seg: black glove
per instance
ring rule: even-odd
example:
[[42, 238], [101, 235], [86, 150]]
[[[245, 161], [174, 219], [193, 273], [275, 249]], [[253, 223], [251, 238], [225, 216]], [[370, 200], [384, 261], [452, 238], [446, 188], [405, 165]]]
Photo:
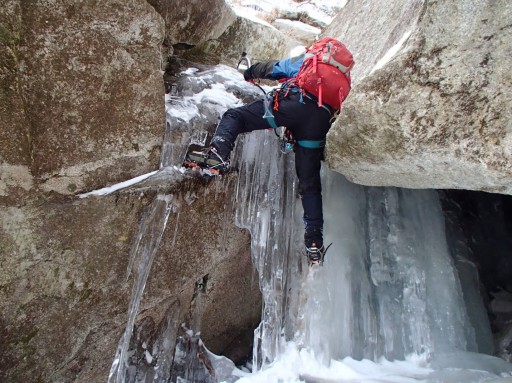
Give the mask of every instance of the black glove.
[[252, 66], [250, 67], [244, 71], [244, 78], [246, 81], [250, 81], [254, 80], [253, 70], [251, 69], [253, 68]]
[[248, 81], [252, 81], [256, 79], [276, 79], [272, 75], [274, 65], [279, 62], [276, 60], [271, 60], [269, 61], [260, 62], [254, 64], [250, 67], [244, 72], [244, 78]]

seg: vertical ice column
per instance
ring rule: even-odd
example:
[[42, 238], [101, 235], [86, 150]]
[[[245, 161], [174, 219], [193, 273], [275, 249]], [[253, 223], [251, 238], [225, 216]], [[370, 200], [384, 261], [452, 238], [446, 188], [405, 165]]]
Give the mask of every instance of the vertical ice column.
[[323, 187], [326, 243], [333, 242], [323, 267], [314, 271], [302, 286], [307, 291], [306, 305], [300, 309], [306, 322], [304, 346], [311, 348], [319, 358], [326, 360], [346, 357], [377, 359], [381, 356], [391, 359], [402, 359], [409, 353], [429, 353], [472, 349], [475, 342], [474, 333], [468, 318], [457, 272], [450, 256], [445, 234], [444, 219], [436, 192], [390, 188], [370, 188], [353, 185], [334, 172], [323, 171]]
[[415, 237], [420, 233], [415, 233], [414, 228], [405, 224], [403, 214], [413, 217], [414, 212], [406, 212], [402, 206], [398, 190], [390, 188], [368, 188], [367, 192], [368, 208], [368, 250], [370, 274], [374, 289], [376, 307], [379, 323], [379, 352], [389, 359], [401, 359], [408, 353], [414, 352], [423, 353], [431, 342], [426, 303], [427, 298], [425, 269], [421, 264], [424, 260], [416, 256], [422, 251], [415, 242]]
[[333, 245], [328, 250], [323, 267], [306, 271], [310, 274], [301, 288], [306, 300], [305, 306], [301, 310], [306, 323], [304, 345], [315, 352], [317, 358], [327, 363], [331, 359], [340, 359], [345, 356], [372, 358], [371, 352], [365, 352], [375, 341], [376, 324], [371, 297], [372, 292], [367, 270], [366, 257], [366, 209], [365, 188], [348, 182], [342, 175], [323, 168], [322, 175], [324, 210], [324, 243]]
[[[158, 194], [148, 208], [140, 221], [138, 230], [134, 245], [133, 245], [127, 271], [127, 278], [133, 270], [137, 263], [134, 283], [128, 313], [128, 319], [125, 330], [119, 342], [115, 357], [109, 374], [108, 383], [123, 383], [126, 381], [130, 381], [129, 377], [130, 371], [128, 364], [128, 350], [140, 304], [150, 270], [164, 232], [172, 207], [171, 203], [173, 195]], [[172, 133], [170, 121], [167, 121], [165, 134], [163, 145], [160, 167], [168, 166], [172, 151], [170, 146]]]
[[241, 159], [239, 163], [239, 177], [236, 196], [236, 224], [251, 231], [251, 245], [253, 262], [258, 271], [260, 288], [263, 296], [262, 320], [255, 334], [254, 357], [254, 368], [259, 368], [273, 361], [278, 352], [284, 329], [284, 319], [287, 314], [288, 275], [292, 266], [289, 261], [289, 255], [294, 253], [296, 231], [293, 223], [296, 199], [294, 162], [293, 156], [280, 153], [278, 143], [271, 131], [259, 131], [240, 137]]
[[368, 199], [368, 234], [370, 275], [373, 283], [379, 322], [379, 341], [384, 356], [391, 359], [401, 359], [409, 353], [428, 354], [450, 350], [467, 350], [476, 341], [468, 318], [457, 272], [450, 256], [445, 233], [444, 218], [436, 191], [387, 188], [369, 188], [367, 193]]
[[469, 320], [457, 272], [450, 254], [446, 238], [443, 214], [436, 191], [364, 187], [352, 184], [339, 174], [324, 170], [322, 174], [325, 223], [325, 243], [333, 242], [323, 267], [309, 271], [309, 277], [301, 283], [298, 276], [291, 275], [288, 282], [289, 287], [299, 283], [305, 295], [302, 300], [287, 300], [304, 307], [287, 307], [288, 311], [300, 310], [305, 326], [298, 335], [303, 345], [314, 351], [318, 358], [325, 361], [346, 357], [377, 359], [382, 356], [391, 359], [403, 359], [407, 354], [438, 353], [454, 350], [473, 350], [475, 342], [474, 331]]
[[444, 218], [436, 191], [364, 187], [352, 184], [340, 174], [323, 169], [322, 174], [326, 244], [333, 242], [323, 267], [312, 270], [306, 268], [300, 275], [302, 234], [300, 218], [302, 211], [295, 191], [293, 157], [281, 156], [270, 132], [255, 132], [242, 138], [237, 195], [236, 223], [251, 231], [253, 261], [259, 273], [259, 280], [264, 302], [261, 324], [255, 333], [254, 366], [258, 369], [267, 365], [280, 353], [280, 341], [293, 339], [326, 361], [346, 357], [377, 359], [382, 356], [391, 359], [404, 359], [407, 354], [438, 353], [453, 350], [471, 350], [475, 345], [474, 331], [468, 318], [457, 271], [450, 256], [445, 233]]

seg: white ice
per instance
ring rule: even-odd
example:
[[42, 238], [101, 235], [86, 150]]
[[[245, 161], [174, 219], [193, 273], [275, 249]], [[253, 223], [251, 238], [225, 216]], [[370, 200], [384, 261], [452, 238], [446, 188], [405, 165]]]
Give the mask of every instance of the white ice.
[[401, 50], [404, 43], [406, 42], [410, 35], [412, 31], [407, 31], [395, 45], [389, 49], [389, 50], [377, 63], [372, 70], [371, 73], [380, 69], [385, 65]]
[[144, 180], [157, 173], [157, 171], [152, 171], [154, 172], [147, 173], [129, 180], [125, 181], [103, 188], [92, 191], [87, 193], [77, 195], [81, 198], [85, 198], [91, 196], [104, 196], [112, 193], [118, 190], [123, 189], [138, 183]]
[[228, 92], [223, 84], [212, 84], [212, 87], [209, 89], [205, 89], [191, 97], [194, 103], [199, 104], [206, 103], [215, 104], [225, 109], [232, 107], [241, 106], [242, 104], [238, 98], [231, 93]]
[[[271, 382], [288, 383], [512, 383], [512, 372], [487, 372], [484, 367], [476, 365], [472, 368], [455, 368], [451, 367], [437, 370], [433, 369], [426, 360], [425, 355], [409, 355], [404, 361], [391, 361], [381, 358], [377, 361], [372, 361], [367, 359], [357, 360], [347, 356], [341, 360], [331, 360], [329, 365], [319, 361], [312, 351], [298, 348], [296, 344], [290, 342], [276, 360], [267, 369], [251, 374], [237, 370], [232, 376], [243, 376], [235, 383], [267, 383]], [[468, 358], [464, 355], [459, 355], [460, 362]]]
[[203, 89], [193, 95], [177, 97], [171, 94], [165, 94], [165, 106], [166, 114], [170, 117], [178, 120], [183, 123], [189, 123], [195, 118], [200, 118], [201, 114], [200, 110], [206, 106], [213, 110], [217, 110], [219, 117], [226, 110], [233, 107], [242, 106], [241, 102], [228, 88], [234, 85], [243, 90], [250, 90], [255, 87], [244, 81], [242, 75], [236, 71], [224, 65], [217, 65], [213, 71], [199, 72], [198, 68], [189, 68], [181, 72], [181, 75], [188, 76], [190, 81], [203, 85]]
[[423, 357], [414, 355], [409, 357], [406, 361], [390, 362], [382, 359], [377, 362], [366, 360], [358, 361], [348, 357], [340, 361], [332, 360], [329, 365], [319, 362], [312, 351], [300, 348], [291, 341], [285, 347], [284, 351], [269, 368], [254, 374], [247, 374], [236, 383], [263, 383], [274, 382], [293, 383], [314, 382], [349, 382], [368, 383], [372, 382], [393, 383], [418, 382], [434, 371], [427, 366]]

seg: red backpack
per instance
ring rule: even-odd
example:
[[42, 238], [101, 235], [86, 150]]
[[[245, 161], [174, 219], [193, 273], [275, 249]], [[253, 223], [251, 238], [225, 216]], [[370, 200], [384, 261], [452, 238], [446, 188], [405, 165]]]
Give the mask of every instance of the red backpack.
[[324, 102], [336, 110], [340, 109], [341, 105], [350, 92], [351, 86], [350, 71], [354, 65], [353, 57], [350, 51], [339, 41], [331, 37], [324, 37], [313, 44], [307, 51], [306, 56], [296, 78], [296, 84], [302, 89], [318, 98], [318, 106], [322, 106]]

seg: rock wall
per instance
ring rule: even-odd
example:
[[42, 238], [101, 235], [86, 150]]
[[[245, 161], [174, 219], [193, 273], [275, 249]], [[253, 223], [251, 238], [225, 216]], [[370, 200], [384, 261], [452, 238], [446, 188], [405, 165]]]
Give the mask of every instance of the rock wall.
[[[479, 289], [485, 303], [494, 339], [494, 345], [487, 346], [487, 353], [496, 355], [508, 362], [512, 362], [512, 259], [510, 255], [512, 251], [512, 196], [500, 194], [460, 190], [444, 190], [439, 192], [440, 199], [444, 212], [448, 243], [450, 243], [455, 263], [460, 270], [469, 266], [478, 269], [478, 282], [469, 288]], [[478, 340], [479, 346], [486, 346], [481, 336]], [[473, 317], [478, 311], [469, 310], [468, 314]], [[470, 295], [471, 292], [464, 291], [464, 295]]]
[[162, 17], [165, 22], [166, 29], [164, 45], [170, 47], [177, 44], [184, 44], [189, 46], [193, 46], [211, 39], [217, 39], [235, 21], [237, 17], [233, 9], [223, 0], [190, 1], [184, 0], [171, 1], [165, 0], [150, 0], [148, 1]]
[[126, 281], [126, 264], [138, 216], [148, 200], [139, 196], [91, 201], [76, 200], [72, 195], [76, 192], [105, 185], [152, 170], [157, 166], [160, 152], [163, 118], [163, 88], [160, 72], [160, 44], [164, 30], [162, 20], [147, 3], [128, 4], [119, 1], [97, 2], [5, 1], [0, 14], [0, 197], [0, 299], [1, 303], [0, 328], [0, 380], [12, 382], [31, 381], [71, 381], [85, 371], [86, 381], [104, 381], [109, 368], [100, 353], [113, 354], [120, 325], [125, 315], [130, 288]]
[[[22, 110], [26, 118], [24, 141], [28, 150], [25, 156], [30, 159], [28, 172], [32, 176], [38, 189], [66, 194], [87, 188], [93, 188], [137, 174], [151, 170], [158, 157], [163, 118], [163, 107], [158, 110], [154, 107], [161, 101], [163, 89], [160, 72], [160, 44], [164, 30], [162, 20], [147, 3], [129, 5], [118, 0], [99, 4], [79, 2], [64, 4], [53, 2], [33, 2], [16, 6], [21, 38], [17, 51], [18, 96], [23, 100]], [[11, 152], [15, 149], [7, 146], [7, 150]]]
[[404, 0], [393, 2], [368, 0], [361, 2], [350, 1], [325, 33], [337, 36], [347, 43], [355, 55], [356, 65], [353, 75], [354, 88], [328, 138], [327, 153], [329, 166], [354, 182], [367, 185], [396, 186], [411, 188], [447, 188], [476, 190], [512, 194], [512, 169], [511, 76], [508, 65], [512, 44], [512, 5], [507, 1], [446, 0], [438, 1]]
[[235, 66], [243, 51], [246, 52], [255, 61], [274, 59], [281, 59], [287, 57], [291, 49], [296, 46], [301, 44], [297, 41], [291, 40], [282, 33], [273, 27], [263, 23], [254, 22], [248, 19], [239, 16], [219, 38], [212, 40], [208, 40], [199, 45], [194, 49], [186, 53], [185, 57], [192, 59], [196, 58], [200, 56], [212, 63], [221, 62], [231, 66]]
[[[282, 57], [293, 44], [274, 29], [239, 18], [222, 2], [118, 1], [5, 1], [0, 14], [0, 247], [0, 381], [14, 382], [105, 382], [120, 337], [126, 324], [133, 277], [126, 278], [130, 252], [140, 219], [156, 194], [152, 189], [125, 191], [108, 197], [79, 199], [77, 194], [138, 176], [158, 168], [165, 127], [163, 71], [168, 54], [174, 53], [203, 62], [234, 62], [243, 49], [258, 58]], [[328, 33], [343, 38], [354, 52], [358, 63], [354, 72], [354, 89], [328, 139], [329, 165], [359, 183], [413, 187], [461, 187], [510, 193], [510, 76], [505, 64], [510, 52], [510, 5], [506, 2], [405, 1], [392, 3], [366, 0], [349, 2]], [[156, 329], [168, 310], [178, 309], [177, 320], [202, 322], [202, 335], [212, 351], [240, 357], [241, 347], [232, 347], [260, 317], [260, 298], [250, 262], [248, 233], [218, 220], [232, 213], [230, 179], [221, 189], [185, 181], [166, 187], [183, 209], [180, 216], [172, 215], [146, 288], [136, 329]], [[206, 276], [209, 282], [206, 302], [198, 319], [193, 314], [195, 281]], [[402, 49], [388, 62], [380, 61], [400, 41]], [[190, 236], [203, 226], [200, 242]]]
[[[0, 15], [0, 199], [0, 382], [101, 382], [106, 380], [120, 338], [126, 324], [134, 274], [127, 278], [127, 268], [139, 221], [156, 193], [150, 190], [136, 190], [105, 197], [78, 199], [77, 194], [126, 180], [158, 168], [165, 127], [163, 70], [167, 53], [161, 44], [178, 32], [168, 30], [171, 23], [155, 10], [156, 2], [94, 1], [24, 1], [6, 0]], [[148, 283], [136, 325], [149, 322], [158, 324], [170, 308], [178, 308], [177, 321], [192, 321], [192, 305], [195, 282], [207, 274], [209, 281], [207, 299], [198, 321], [203, 323], [203, 336], [212, 351], [240, 357], [244, 347], [233, 347], [259, 320], [261, 299], [251, 266], [248, 233], [220, 220], [232, 213], [229, 185], [221, 193], [218, 186], [181, 182], [168, 191], [183, 205], [180, 217], [172, 215]], [[205, 25], [190, 29], [182, 22], [178, 40], [195, 44], [220, 34], [224, 28], [203, 35], [198, 33]], [[194, 20], [195, 9], [183, 6], [183, 20]], [[200, 242], [192, 236], [203, 223], [209, 230], [202, 230]], [[214, 5], [221, 15], [231, 18], [220, 5]], [[190, 193], [200, 195], [188, 205]], [[217, 202], [211, 205], [211, 195]], [[231, 315], [224, 314], [234, 307]]]
[[152, 0], [150, 2], [165, 21], [166, 31], [164, 45], [168, 47], [173, 54], [184, 57], [192, 61], [213, 64], [223, 63], [232, 66], [236, 65], [243, 51], [247, 52], [250, 56], [259, 59], [282, 58], [288, 55], [290, 49], [301, 43], [288, 37], [269, 24], [261, 20], [248, 19], [237, 14], [233, 8], [223, 0], [210, 0], [203, 2]]
[[83, 373], [92, 381], [105, 381], [110, 363], [98, 354], [113, 354], [121, 324], [125, 319], [130, 290], [126, 277], [127, 258], [141, 208], [148, 203], [148, 199], [136, 197], [118, 198], [107, 198], [95, 201], [49, 200], [42, 196], [38, 199], [23, 199], [23, 206], [3, 206], [0, 210], [2, 226], [0, 231], [2, 239], [1, 253], [1, 324], [0, 341], [3, 346], [0, 356], [0, 379], [7, 382], [39, 381], [43, 382], [62, 381], [86, 381], [77, 378]]

